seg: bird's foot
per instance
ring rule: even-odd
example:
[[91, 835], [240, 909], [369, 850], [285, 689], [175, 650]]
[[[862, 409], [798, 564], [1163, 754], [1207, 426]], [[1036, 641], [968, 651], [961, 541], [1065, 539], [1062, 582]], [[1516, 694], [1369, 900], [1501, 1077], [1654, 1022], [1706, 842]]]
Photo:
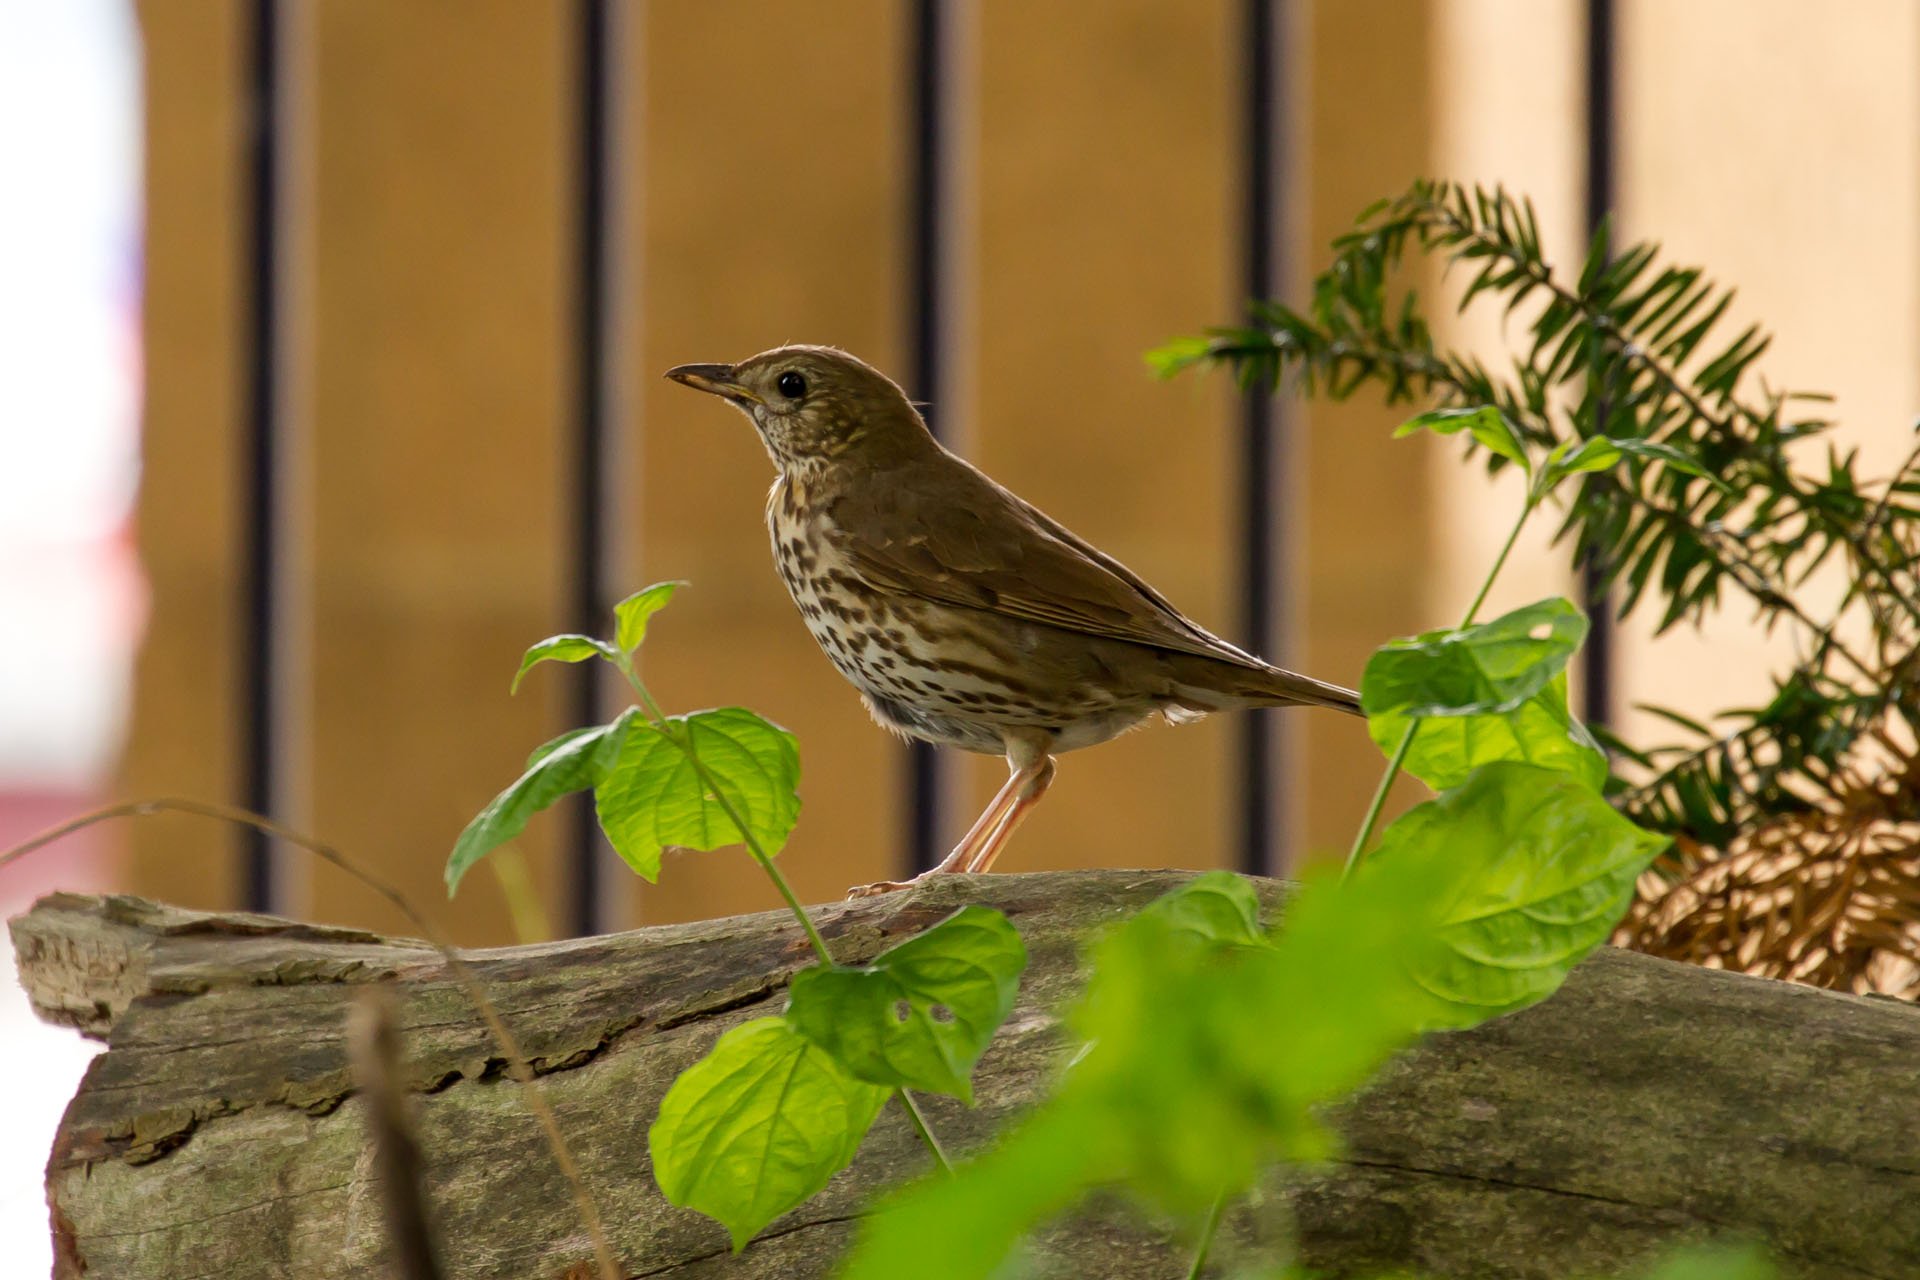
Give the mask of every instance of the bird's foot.
[[850, 888], [845, 895], [847, 900], [853, 900], [876, 896], [910, 887], [913, 881], [882, 881]]
[[876, 896], [913, 887], [933, 877], [956, 873], [942, 868], [924, 872], [908, 881], [882, 881], [850, 888], [846, 894], [847, 901]]

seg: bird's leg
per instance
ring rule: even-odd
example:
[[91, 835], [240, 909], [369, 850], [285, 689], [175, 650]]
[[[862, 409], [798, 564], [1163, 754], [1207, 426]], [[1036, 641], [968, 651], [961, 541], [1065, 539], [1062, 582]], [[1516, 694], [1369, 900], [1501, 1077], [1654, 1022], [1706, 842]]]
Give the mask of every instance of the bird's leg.
[[1009, 786], [1020, 783], [1016, 797], [994, 828], [993, 833], [981, 843], [964, 868], [967, 873], [984, 873], [988, 871], [1016, 829], [1049, 788], [1057, 770], [1053, 756], [1041, 756], [1039, 761], [1016, 772], [1009, 780]]
[[1017, 768], [949, 854], [937, 865], [908, 881], [884, 881], [849, 889], [847, 896], [853, 898], [872, 896], [908, 887], [929, 876], [956, 873], [967, 870], [976, 847], [991, 835], [1009, 809], [1017, 803], [1023, 776]]
[[1016, 767], [1001, 788], [997, 791], [979, 816], [949, 854], [927, 874], [954, 873], [969, 870], [975, 851], [981, 843], [990, 837], [1009, 811], [1018, 801], [1023, 781], [1023, 771]]
[[1008, 780], [994, 795], [975, 822], [947, 856], [933, 868], [908, 881], [884, 881], [849, 889], [848, 898], [872, 896], [908, 887], [930, 876], [985, 870], [990, 865], [1012, 830], [1009, 821], [1017, 825], [1016, 813], [1035, 802], [1051, 780], [1054, 761], [1042, 751], [1021, 745], [1010, 746], [1008, 757], [1011, 770]]

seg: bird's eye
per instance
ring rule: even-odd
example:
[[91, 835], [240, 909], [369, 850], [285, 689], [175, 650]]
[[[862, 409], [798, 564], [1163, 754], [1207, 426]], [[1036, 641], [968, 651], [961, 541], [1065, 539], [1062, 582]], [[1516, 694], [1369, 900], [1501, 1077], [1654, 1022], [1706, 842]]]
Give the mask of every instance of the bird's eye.
[[799, 373], [791, 369], [780, 374], [776, 383], [778, 391], [788, 399], [797, 400], [805, 395], [807, 388], [806, 379]]

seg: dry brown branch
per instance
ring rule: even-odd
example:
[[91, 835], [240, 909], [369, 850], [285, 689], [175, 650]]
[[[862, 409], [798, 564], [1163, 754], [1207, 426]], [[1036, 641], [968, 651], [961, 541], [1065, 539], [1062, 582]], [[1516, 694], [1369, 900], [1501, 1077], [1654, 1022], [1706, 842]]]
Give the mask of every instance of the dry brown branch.
[[1829, 793], [1806, 811], [1773, 819], [1741, 834], [1723, 851], [1684, 840], [1640, 880], [1637, 901], [1614, 937], [1617, 944], [1663, 957], [1838, 990], [1920, 999], [1920, 750], [1909, 727], [1898, 721], [1878, 725], [1864, 748], [1832, 774]]
[[355, 1079], [362, 1096], [377, 1185], [397, 1280], [441, 1280], [443, 1273], [437, 1256], [422, 1186], [423, 1160], [412, 1122], [394, 994], [385, 984], [368, 985], [357, 994], [348, 1013], [347, 1041]]

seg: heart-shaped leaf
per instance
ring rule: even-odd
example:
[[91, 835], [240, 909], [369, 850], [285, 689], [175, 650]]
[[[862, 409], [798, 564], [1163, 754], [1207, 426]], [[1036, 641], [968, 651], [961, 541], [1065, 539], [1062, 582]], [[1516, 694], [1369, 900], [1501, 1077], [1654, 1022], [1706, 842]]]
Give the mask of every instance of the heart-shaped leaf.
[[515, 692], [525, 675], [534, 667], [545, 662], [576, 663], [599, 656], [613, 662], [617, 656], [613, 648], [602, 641], [584, 635], [564, 634], [550, 637], [534, 644], [525, 653], [510, 687], [510, 692]]
[[[1520, 761], [1569, 773], [1597, 791], [1604, 787], [1608, 774], [1608, 760], [1591, 733], [1568, 709], [1566, 673], [1562, 672], [1531, 698], [1507, 712], [1481, 715], [1437, 716], [1422, 720], [1402, 767], [1437, 791], [1460, 785], [1477, 766], [1502, 760]], [[1388, 757], [1396, 751], [1412, 718], [1392, 709], [1368, 717], [1368, 733]]]
[[648, 881], [657, 880], [664, 846], [712, 850], [745, 840], [721, 803], [723, 797], [769, 857], [778, 853], [799, 816], [799, 756], [794, 735], [744, 708], [728, 707], [668, 718], [665, 728], [645, 723], [636, 726], [594, 793], [600, 824], [620, 856]]
[[530, 770], [554, 753], [579, 738], [602, 732], [607, 726], [589, 726], [591, 727], [570, 730], [553, 738], [537, 747], [529, 754], [525, 767]]
[[[1325, 1156], [1331, 1139], [1316, 1112], [1363, 1079], [1432, 1017], [1433, 1001], [1406, 976], [1413, 957], [1432, 947], [1432, 906], [1446, 869], [1429, 866], [1406, 878], [1372, 877], [1343, 885], [1327, 874], [1310, 875], [1273, 936], [1245, 946], [1210, 877], [1190, 883], [1111, 930], [1090, 951], [1090, 982], [1065, 1017], [1086, 1046], [1050, 1096], [979, 1157], [895, 1194], [864, 1222], [840, 1280], [976, 1280], [1001, 1274], [1021, 1235], [1057, 1215], [1092, 1187], [1122, 1185], [1163, 1212], [1194, 1222], [1218, 1196], [1246, 1187], [1279, 1157]], [[1210, 941], [1194, 919], [1227, 925]]]
[[616, 637], [619, 648], [629, 654], [639, 648], [644, 641], [648, 622], [652, 615], [669, 604], [677, 590], [687, 584], [682, 581], [668, 581], [651, 585], [627, 597], [615, 605]]
[[1262, 945], [1265, 940], [1259, 927], [1260, 905], [1257, 895], [1244, 878], [1225, 871], [1207, 872], [1168, 892], [1143, 909], [1142, 914], [1151, 913], [1163, 919], [1174, 932], [1189, 934], [1202, 942], [1235, 945]]
[[1361, 703], [1369, 718], [1390, 712], [1409, 718], [1507, 713], [1542, 691], [1565, 666], [1586, 635], [1588, 624], [1583, 612], [1563, 597], [1530, 604], [1486, 623], [1392, 640], [1374, 653], [1362, 674]]
[[1006, 1265], [1023, 1235], [1067, 1210], [1092, 1186], [1109, 1180], [1119, 1170], [1111, 1155], [1116, 1135], [1107, 1115], [1098, 1108], [1055, 1099], [1035, 1114], [1017, 1120], [976, 1155], [957, 1167], [953, 1176], [930, 1177], [890, 1191], [876, 1203], [864, 1207], [854, 1249], [834, 1275], [835, 1280], [971, 1280], [1032, 1275], [1032, 1271]]
[[655, 1179], [669, 1201], [717, 1219], [729, 1230], [736, 1252], [774, 1218], [806, 1201], [851, 1160], [890, 1091], [851, 1078], [830, 1055], [798, 1033], [784, 1018], [755, 1019], [721, 1036], [707, 1056], [682, 1073], [667, 1091], [648, 1137]]
[[521, 832], [532, 815], [564, 795], [596, 786], [621, 752], [622, 744], [635, 726], [638, 712], [631, 708], [611, 723], [566, 733], [535, 750], [523, 775], [498, 795], [464, 828], [447, 862], [444, 874], [450, 898], [467, 870], [482, 857]]
[[862, 968], [817, 966], [799, 972], [792, 981], [788, 1019], [804, 1035], [833, 1055], [856, 1078], [877, 1084], [949, 1094], [972, 1104], [970, 1073], [1012, 1008], [1027, 955], [1018, 933], [999, 911], [969, 905], [917, 936], [886, 951]]
[[1438, 865], [1448, 870], [1437, 905], [1442, 951], [1415, 966], [1414, 978], [1439, 1001], [1435, 1026], [1466, 1026], [1524, 1007], [1550, 995], [1579, 960], [1605, 940], [1631, 900], [1635, 879], [1668, 842], [1668, 837], [1644, 831], [1614, 810], [1585, 783], [1565, 773], [1502, 761], [1481, 766], [1462, 785], [1412, 810], [1392, 824], [1362, 869], [1365, 876], [1405, 876]]

